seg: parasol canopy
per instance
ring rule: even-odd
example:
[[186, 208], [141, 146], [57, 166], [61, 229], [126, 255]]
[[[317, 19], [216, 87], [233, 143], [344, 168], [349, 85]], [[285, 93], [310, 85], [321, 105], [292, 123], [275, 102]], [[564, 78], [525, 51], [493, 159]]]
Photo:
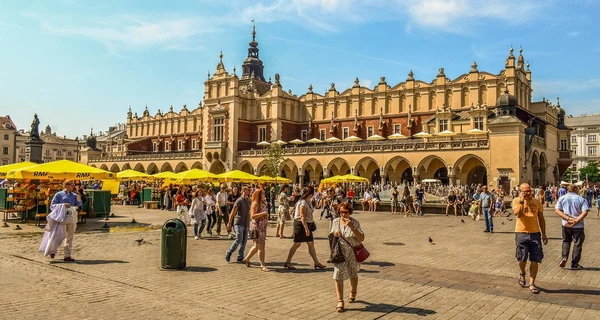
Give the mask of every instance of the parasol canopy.
[[367, 140], [372, 141], [378, 141], [385, 140], [385, 138], [377, 134], [376, 134], [369, 136], [367, 139]]
[[330, 183], [349, 182], [368, 182], [370, 181], [366, 178], [361, 177], [350, 174], [346, 174], [348, 175], [340, 175], [321, 180], [321, 183]]
[[350, 136], [346, 138], [342, 141], [348, 142], [352, 142], [361, 141], [362, 139], [356, 136]]
[[117, 173], [116, 176], [118, 180], [151, 180], [155, 178], [151, 175], [145, 173], [130, 169], [128, 169]]
[[22, 162], [16, 163], [0, 166], [0, 179], [4, 179], [10, 171], [23, 168], [37, 165], [38, 164], [32, 162], [26, 161], [27, 162]]
[[299, 144], [304, 144], [305, 142], [299, 139], [295, 139], [291, 141], [289, 141], [290, 144], [301, 145]]
[[309, 140], [308, 139], [307, 143], [311, 143], [315, 144], [322, 143], [323, 141], [317, 138], [313, 138]]
[[474, 129], [472, 129], [466, 132], [466, 134], [475, 135], [482, 134], [486, 134], [487, 132], [476, 128]]
[[329, 137], [331, 138], [327, 138], [325, 141], [330, 143], [341, 142], [342, 140], [336, 137]]
[[257, 142], [257, 146], [266, 147], [266, 146], [270, 146], [272, 144], [266, 141], [262, 141], [258, 143]]
[[432, 135], [428, 133], [422, 131], [422, 132], [417, 133], [413, 135], [413, 137], [418, 138], [424, 138], [431, 137]]
[[201, 182], [219, 182], [218, 176], [214, 174], [204, 170], [198, 169], [192, 169], [175, 174], [171, 177], [167, 178], [168, 182], [173, 183], [183, 183], [187, 184]]
[[280, 140], [278, 140], [273, 142], [270, 144], [281, 145], [286, 145], [287, 143], [287, 142]]
[[176, 174], [170, 171], [165, 171], [163, 172], [154, 174], [153, 177], [157, 178], [158, 179], [162, 179], [173, 178], [177, 175]]
[[10, 179], [28, 179], [51, 180], [63, 180], [67, 179], [82, 180], [97, 180], [114, 179], [116, 174], [104, 170], [75, 162], [68, 160], [59, 160], [55, 161], [11, 171], [6, 177]]
[[280, 183], [292, 183], [292, 180], [282, 177], [272, 177], [265, 175], [261, 176], [258, 178], [262, 180], [261, 181], [267, 182]]
[[392, 140], [399, 139], [403, 139], [407, 138], [407, 137], [399, 133], [395, 133], [393, 134], [389, 136], [388, 135], [388, 139]]
[[456, 134], [456, 133], [450, 130], [445, 130], [443, 131], [438, 133], [435, 135], [442, 136], [447, 136], [445, 137], [451, 136], [455, 136]]
[[218, 180], [222, 182], [259, 182], [260, 178], [254, 175], [238, 170], [232, 170], [234, 171], [230, 171], [217, 175]]

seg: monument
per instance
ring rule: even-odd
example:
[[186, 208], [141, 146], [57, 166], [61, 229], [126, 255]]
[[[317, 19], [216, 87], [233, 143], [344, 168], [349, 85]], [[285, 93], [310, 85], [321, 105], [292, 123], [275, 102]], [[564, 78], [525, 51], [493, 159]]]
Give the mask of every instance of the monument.
[[98, 148], [97, 147], [97, 140], [94, 134], [93, 133], [93, 129], [91, 129], [90, 134], [87, 138], [86, 142], [86, 146], [81, 149], [80, 152], [80, 161], [78, 162], [82, 163], [87, 164], [90, 159], [96, 158], [102, 156], [102, 151]]
[[34, 118], [32, 122], [29, 134], [29, 139], [25, 142], [26, 150], [26, 161], [37, 163], [43, 163], [42, 156], [42, 149], [44, 142], [40, 137], [39, 128], [40, 121], [37, 115], [38, 114], [34, 114]]

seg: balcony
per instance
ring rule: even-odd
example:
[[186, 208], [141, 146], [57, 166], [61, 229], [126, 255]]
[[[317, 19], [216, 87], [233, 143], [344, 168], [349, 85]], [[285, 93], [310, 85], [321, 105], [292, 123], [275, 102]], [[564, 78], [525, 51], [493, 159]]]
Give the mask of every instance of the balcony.
[[219, 149], [219, 150], [224, 149], [227, 147], [227, 142], [225, 141], [207, 141], [204, 146], [205, 151], [206, 150]]
[[108, 156], [93, 158], [89, 160], [90, 163], [99, 162], [117, 162], [121, 161], [125, 162], [134, 161], [143, 161], [166, 160], [172, 160], [195, 159], [201, 159], [203, 156], [202, 152], [183, 152], [153, 153], [135, 155], [115, 156]]
[[537, 136], [533, 136], [531, 141], [533, 145], [536, 145], [542, 148], [546, 148], [546, 142], [544, 138]]
[[[310, 146], [288, 147], [284, 148], [284, 152], [285, 156], [302, 155], [336, 154], [349, 153], [367, 153], [390, 152], [408, 152], [431, 151], [437, 151], [459, 149], [463, 150], [476, 149], [489, 149], [489, 139], [469, 139], [457, 141], [446, 141], [424, 142], [420, 140], [407, 140], [399, 142], [389, 140], [380, 142], [363, 141], [354, 143], [346, 142]], [[244, 150], [236, 152], [238, 157], [263, 157], [268, 155], [269, 149], [259, 149], [257, 150]]]

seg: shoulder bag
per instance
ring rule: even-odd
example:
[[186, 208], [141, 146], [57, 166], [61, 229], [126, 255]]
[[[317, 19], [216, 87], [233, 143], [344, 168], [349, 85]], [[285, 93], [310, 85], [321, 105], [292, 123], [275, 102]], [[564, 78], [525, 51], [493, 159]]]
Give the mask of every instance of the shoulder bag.
[[346, 243], [352, 247], [357, 261], [358, 262], [360, 263], [366, 260], [370, 255], [370, 254], [361, 242], [357, 246], [352, 246], [342, 235], [341, 237]]

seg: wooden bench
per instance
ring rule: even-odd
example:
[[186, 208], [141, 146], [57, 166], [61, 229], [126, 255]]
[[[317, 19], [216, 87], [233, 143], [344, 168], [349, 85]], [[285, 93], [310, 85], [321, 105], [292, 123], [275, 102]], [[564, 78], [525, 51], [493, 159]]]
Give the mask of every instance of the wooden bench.
[[[39, 213], [35, 215], [35, 224], [36, 226], [40, 226], [40, 221], [43, 217], [44, 219], [46, 218], [48, 214], [44, 213]], [[87, 221], [87, 213], [85, 212], [79, 212], [78, 215], [78, 222], [76, 223], [86, 223]]]
[[159, 202], [157, 201], [145, 201], [144, 203], [144, 207], [147, 209], [158, 209], [158, 206]]

